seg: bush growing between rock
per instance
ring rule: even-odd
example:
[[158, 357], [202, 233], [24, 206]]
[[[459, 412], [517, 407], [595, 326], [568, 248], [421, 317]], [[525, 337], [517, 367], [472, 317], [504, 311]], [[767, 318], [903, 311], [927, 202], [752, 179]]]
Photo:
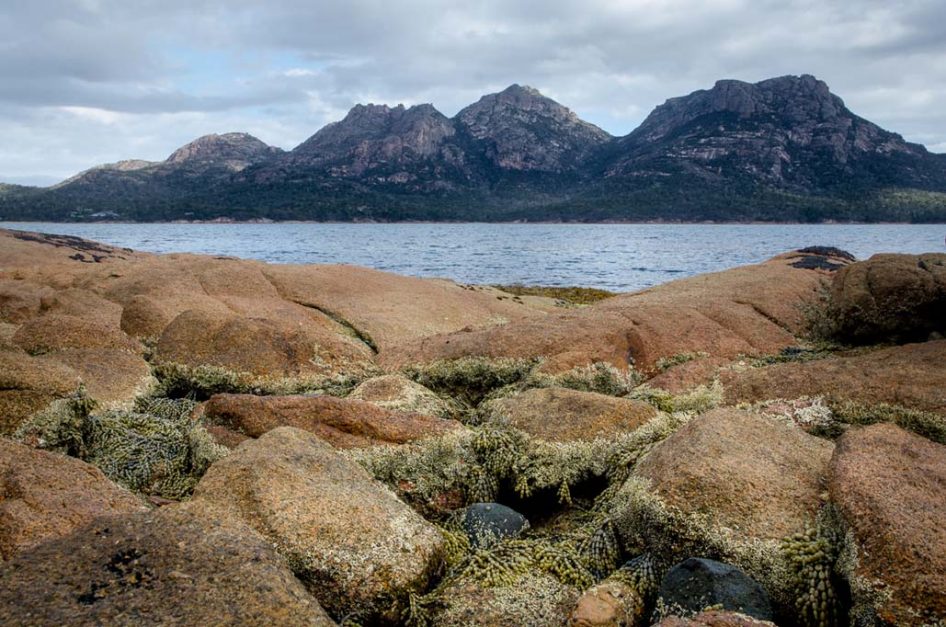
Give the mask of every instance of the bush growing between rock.
[[[883, 422], [889, 422], [940, 444], [946, 444], [946, 417], [932, 413], [883, 403], [869, 404], [851, 401], [829, 402], [829, 406], [836, 420], [844, 425], [868, 425]], [[838, 428], [833, 435], [838, 436], [843, 432], [843, 428]]]
[[38, 414], [19, 429], [15, 437], [26, 444], [75, 456], [100, 468], [107, 477], [133, 491], [177, 500], [188, 495], [212, 462], [226, 455], [226, 449], [216, 444], [201, 424], [191, 419], [190, 415], [196, 403], [192, 401], [157, 398], [140, 399], [132, 411], [114, 410], [96, 414], [90, 401], [81, 396], [55, 403], [46, 411]]
[[226, 449], [216, 444], [206, 430], [190, 418], [193, 403], [159, 399], [141, 404], [135, 411], [111, 411], [89, 417], [85, 437], [86, 460], [97, 466], [112, 480], [134, 491], [178, 500], [189, 495], [210, 464], [226, 455]]
[[660, 414], [638, 430], [611, 438], [601, 438], [589, 441], [558, 443], [538, 440], [511, 426], [491, 424], [406, 445], [377, 447], [345, 452], [376, 478], [388, 484], [410, 503], [429, 513], [437, 511], [436, 503], [449, 493], [460, 493], [461, 505], [495, 500], [501, 484], [512, 487], [523, 499], [545, 489], [556, 490], [561, 502], [570, 502], [570, 489], [590, 478], [608, 478], [614, 481], [623, 479], [639, 457], [689, 419], [687, 414]]
[[534, 372], [527, 377], [524, 382], [524, 387], [562, 387], [587, 392], [593, 392], [613, 396], [624, 396], [641, 383], [641, 374], [632, 368], [622, 371], [607, 362], [596, 362], [585, 366], [578, 366], [566, 372], [555, 375]]
[[250, 373], [240, 373], [216, 366], [202, 365], [194, 367], [173, 363], [154, 366], [154, 374], [159, 380], [159, 384], [153, 395], [171, 398], [188, 398], [198, 400], [205, 400], [217, 393], [241, 393], [263, 395], [283, 395], [309, 393], [320, 393], [343, 397], [352, 391], [368, 373], [363, 376], [347, 375], [337, 375], [329, 377], [318, 377], [310, 375], [290, 378], [263, 379]]
[[723, 389], [721, 383], [715, 379], [711, 385], [700, 385], [685, 393], [676, 395], [659, 388], [653, 388], [646, 384], [641, 385], [632, 390], [628, 396], [630, 398], [643, 401], [655, 406], [658, 410], [670, 413], [675, 412], [687, 412], [699, 414], [721, 405], [723, 401]]
[[539, 361], [533, 360], [505, 358], [493, 359], [485, 357], [474, 356], [451, 360], [441, 360], [425, 365], [411, 366], [404, 369], [404, 375], [437, 393], [449, 395], [470, 407], [475, 407], [491, 392], [503, 387], [522, 381], [532, 370]]
[[808, 532], [778, 541], [738, 537], [738, 532], [712, 524], [708, 516], [700, 514], [686, 514], [669, 505], [652, 492], [646, 479], [631, 476], [605, 505], [627, 551], [651, 554], [658, 573], [665, 572], [673, 563], [690, 556], [697, 555], [733, 564], [761, 583], [782, 615], [792, 617], [800, 624], [812, 627], [830, 627], [837, 624], [839, 613], [835, 589], [839, 582], [841, 536], [830, 507], [822, 510]]

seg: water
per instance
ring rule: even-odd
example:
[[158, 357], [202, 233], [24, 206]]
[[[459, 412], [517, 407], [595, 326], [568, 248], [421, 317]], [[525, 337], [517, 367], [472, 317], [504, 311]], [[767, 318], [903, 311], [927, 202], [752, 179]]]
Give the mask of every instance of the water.
[[0, 222], [0, 227], [73, 235], [139, 250], [157, 252], [189, 252], [252, 258], [279, 263], [348, 263], [409, 275], [450, 278], [465, 283], [559, 285], [579, 285], [619, 291], [636, 290], [685, 276], [758, 262], [790, 249], [814, 245], [838, 246], [863, 259], [877, 252], [945, 252], [946, 225], [708, 225], [622, 224], [618, 225], [530, 224], [329, 224], [314, 223], [238, 224], [77, 224]]

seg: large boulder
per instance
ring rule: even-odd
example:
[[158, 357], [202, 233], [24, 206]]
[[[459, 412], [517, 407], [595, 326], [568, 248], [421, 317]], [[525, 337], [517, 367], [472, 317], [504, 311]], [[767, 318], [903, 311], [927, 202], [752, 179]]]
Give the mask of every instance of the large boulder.
[[803, 531], [822, 503], [822, 484], [833, 449], [831, 442], [809, 435], [797, 427], [733, 408], [723, 408], [710, 411], [692, 420], [665, 440], [639, 462], [633, 475], [649, 480], [655, 493], [668, 504], [686, 513], [705, 513], [715, 525], [733, 530], [744, 538], [780, 540], [786, 536]]
[[895, 254], [878, 254], [866, 261], [853, 264], [840, 270], [833, 281], [827, 313], [836, 335], [843, 340], [858, 343], [874, 343], [882, 341], [923, 341], [933, 332], [946, 333], [946, 253], [917, 255]]
[[490, 401], [482, 411], [495, 420], [501, 420], [538, 438], [550, 441], [563, 442], [609, 437], [638, 428], [656, 415], [655, 407], [641, 401], [563, 388], [550, 387], [531, 389], [513, 396]]
[[37, 361], [63, 365], [74, 371], [84, 385], [87, 395], [98, 403], [98, 407], [104, 409], [129, 407], [135, 398], [144, 394], [156, 383], [148, 364], [141, 355], [123, 350], [86, 348], [62, 350], [37, 357]]
[[771, 602], [763, 587], [738, 568], [713, 560], [701, 558], [690, 558], [672, 567], [665, 576], [658, 592], [658, 597], [664, 607], [694, 613], [708, 607], [712, 607], [741, 613], [758, 619], [771, 621], [774, 617]]
[[387, 410], [365, 401], [338, 398], [326, 395], [259, 396], [239, 394], [219, 394], [213, 396], [204, 406], [204, 415], [208, 421], [249, 437], [256, 438], [280, 426], [290, 426], [310, 431], [337, 448], [357, 448], [382, 444], [398, 444], [443, 434], [463, 427], [458, 422], [425, 415]]
[[144, 503], [134, 495], [109, 481], [98, 468], [74, 458], [31, 448], [0, 437], [0, 559], [8, 560], [17, 552], [52, 538], [63, 536], [99, 517], [146, 511]]
[[[785, 545], [787, 537], [807, 537], [827, 500], [823, 485], [834, 443], [809, 434], [793, 423], [732, 408], [721, 408], [692, 418], [638, 461], [631, 474], [615, 494], [608, 509], [616, 538], [624, 550], [650, 554], [658, 569], [695, 555], [734, 564], [760, 583], [770, 596], [778, 616], [794, 620], [799, 616], [800, 581], [808, 581], [808, 574], [825, 566], [819, 563], [808, 567], [804, 574], [793, 575], [799, 568]], [[823, 595], [829, 605], [831, 589]]]
[[434, 526], [424, 520], [358, 465], [336, 453], [332, 447], [309, 432], [283, 426], [239, 446], [227, 457], [213, 464], [195, 489], [193, 499], [221, 506], [248, 523], [276, 546], [308, 588], [337, 620], [350, 614], [365, 621], [396, 622], [410, 593], [423, 590], [442, 564], [445, 537]]
[[413, 381], [402, 375], [391, 374], [368, 379], [357, 386], [346, 398], [350, 399], [368, 401], [382, 408], [396, 411], [417, 413], [444, 418], [450, 418], [455, 413], [455, 408], [435, 393], [422, 385]]
[[885, 624], [924, 625], [946, 620], [946, 499], [946, 446], [934, 443], [889, 424], [879, 424], [851, 430], [841, 437], [831, 463], [829, 490], [855, 543], [848, 566], [855, 606], [854, 614], [864, 620], [879, 620]]
[[820, 359], [815, 361], [783, 363], [744, 371], [725, 372], [721, 376], [727, 403], [753, 402], [770, 399], [792, 399], [804, 396], [824, 396], [833, 401], [854, 401], [871, 404], [884, 403], [946, 415], [946, 341], [938, 340]]
[[208, 624], [225, 625], [272, 624], [329, 626], [334, 624], [277, 555], [268, 542], [244, 524], [200, 504], [189, 503], [126, 516], [100, 518], [66, 536], [48, 541], [0, 565], [0, 623], [23, 625], [163, 625]]

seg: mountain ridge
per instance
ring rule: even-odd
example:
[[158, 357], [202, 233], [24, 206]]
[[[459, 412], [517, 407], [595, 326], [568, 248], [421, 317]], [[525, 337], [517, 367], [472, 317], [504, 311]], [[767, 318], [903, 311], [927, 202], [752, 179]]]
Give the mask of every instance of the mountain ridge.
[[851, 112], [824, 82], [810, 75], [776, 77], [755, 83], [727, 79], [657, 106], [638, 128], [623, 137], [614, 137], [532, 87], [515, 84], [499, 92], [485, 95], [449, 119], [431, 104], [405, 105], [358, 104], [341, 120], [326, 125], [290, 151], [275, 148], [244, 132], [203, 136], [176, 150], [162, 163], [129, 160], [89, 169], [50, 188], [5, 187], [0, 194], [0, 215], [6, 219], [129, 220], [204, 219], [412, 220], [693, 221], [709, 220], [848, 221], [946, 221], [946, 155], [937, 155]]

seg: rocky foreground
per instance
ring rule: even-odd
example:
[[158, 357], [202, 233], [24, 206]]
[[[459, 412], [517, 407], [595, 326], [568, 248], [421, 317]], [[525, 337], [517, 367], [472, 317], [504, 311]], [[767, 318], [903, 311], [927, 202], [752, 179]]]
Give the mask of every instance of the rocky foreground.
[[761, 264], [686, 279], [588, 305], [345, 266], [282, 266], [222, 257], [147, 254], [67, 237], [0, 230], [0, 622], [5, 624], [490, 625], [942, 625], [946, 613], [946, 255], [879, 255], [859, 263], [840, 250], [819, 247], [786, 253]]

